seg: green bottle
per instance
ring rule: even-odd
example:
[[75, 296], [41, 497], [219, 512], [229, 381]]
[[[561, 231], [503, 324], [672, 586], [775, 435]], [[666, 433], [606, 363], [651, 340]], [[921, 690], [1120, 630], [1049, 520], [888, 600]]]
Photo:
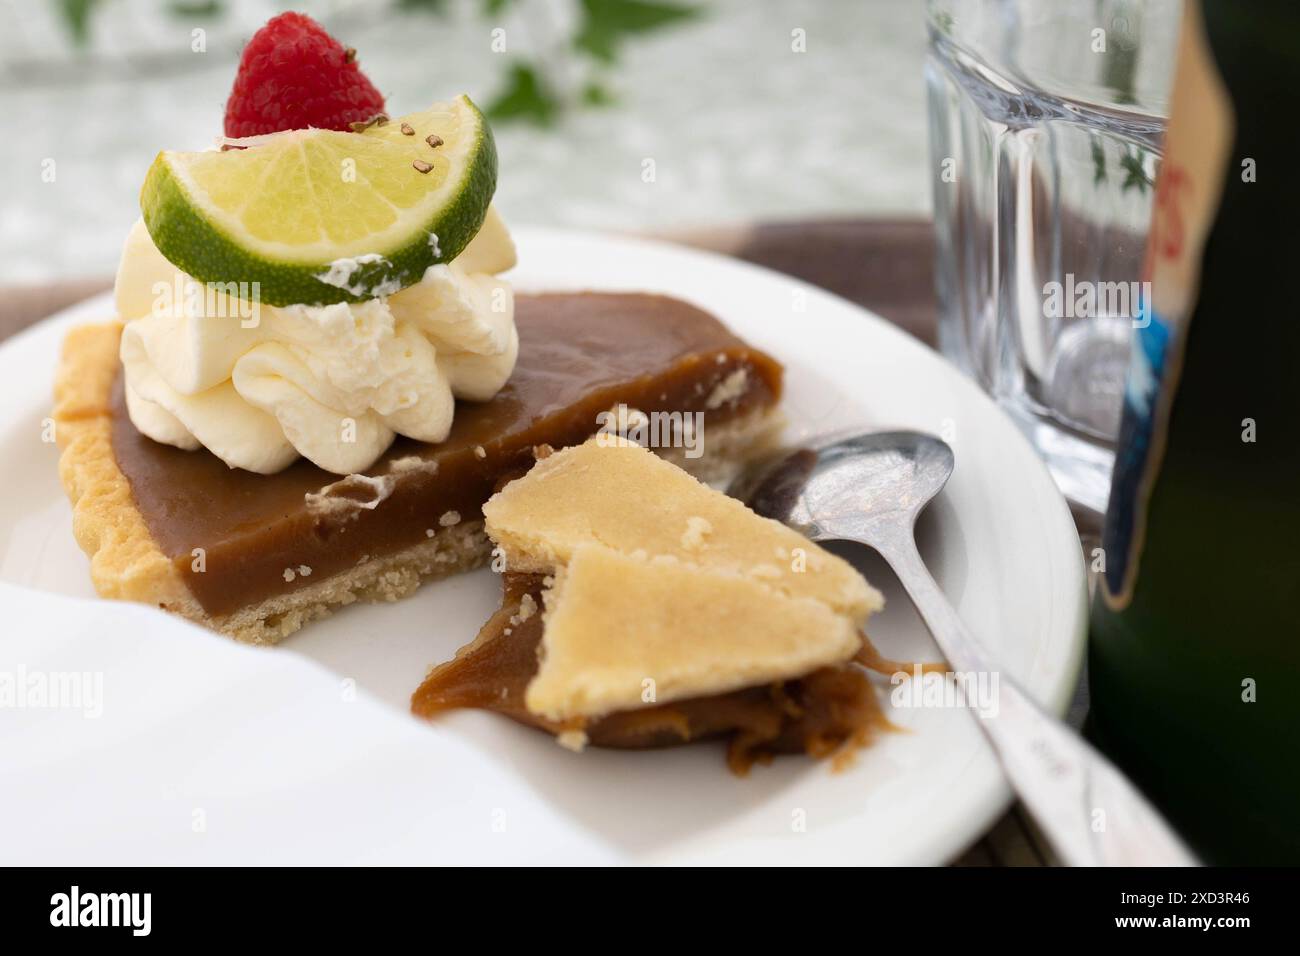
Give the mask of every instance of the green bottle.
[[1293, 285], [1300, 272], [1300, 155], [1293, 105], [1300, 86], [1300, 5], [1291, 0], [1188, 0], [1165, 151], [1158, 179], [1144, 275], [1150, 295], [1135, 338], [1102, 548], [1090, 643], [1091, 735], [1141, 786], [1208, 863], [1300, 863], [1300, 300]]

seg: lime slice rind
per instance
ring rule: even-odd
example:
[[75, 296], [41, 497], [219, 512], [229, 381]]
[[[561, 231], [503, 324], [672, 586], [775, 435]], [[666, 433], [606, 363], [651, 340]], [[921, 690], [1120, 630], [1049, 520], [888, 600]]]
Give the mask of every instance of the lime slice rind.
[[[163, 255], [191, 277], [210, 283], [237, 283], [255, 290], [259, 300], [269, 305], [351, 303], [391, 293], [419, 281], [428, 266], [453, 260], [481, 227], [497, 183], [497, 155], [490, 127], [467, 96], [412, 116], [413, 125], [430, 116], [453, 116], [457, 128], [444, 136], [445, 146], [434, 150], [419, 136], [394, 138], [392, 132], [405, 118], [392, 121], [376, 136], [315, 130], [279, 134], [250, 149], [337, 154], [340, 147], [357, 153], [357, 191], [333, 193], [355, 187], [351, 182], [318, 176], [314, 182], [304, 159], [302, 172], [291, 154], [277, 165], [274, 177], [266, 168], [273, 154], [242, 160], [239, 153], [159, 153], [141, 191], [141, 208], [151, 236]], [[330, 223], [349, 227], [355, 235], [342, 242], [317, 234], [305, 242], [279, 242], [265, 238], [276, 231], [282, 209], [286, 232], [310, 233], [312, 215], [333, 209], [332, 215], [356, 215], [356, 222]], [[402, 180], [403, 176], [422, 177], [412, 162], [433, 155], [446, 175], [440, 181]], [[265, 202], [257, 236], [240, 217], [248, 214], [244, 205], [232, 208], [232, 194], [240, 204]], [[221, 177], [228, 168], [232, 177], [257, 171], [259, 179], [242, 194]], [[366, 172], [386, 178], [381, 185], [400, 201], [395, 203], [367, 181]], [[387, 217], [396, 221], [385, 228], [365, 230], [364, 224]], [[211, 200], [214, 193], [227, 202], [224, 207]], [[300, 148], [307, 141], [320, 148]], [[403, 209], [400, 200], [413, 200]]]

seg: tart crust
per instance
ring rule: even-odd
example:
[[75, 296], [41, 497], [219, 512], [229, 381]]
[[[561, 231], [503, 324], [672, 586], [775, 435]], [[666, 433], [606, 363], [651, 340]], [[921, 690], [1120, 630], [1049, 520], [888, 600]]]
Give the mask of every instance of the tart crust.
[[148, 603], [191, 616], [189, 607], [198, 608], [170, 560], [159, 550], [134, 502], [128, 480], [119, 469], [113, 453], [111, 435], [110, 394], [118, 367], [118, 346], [123, 325], [117, 322], [75, 328], [66, 336], [54, 384], [55, 436], [60, 447], [59, 474], [73, 510], [73, 534], [90, 559], [92, 583], [102, 597]]
[[[119, 367], [118, 349], [123, 323], [115, 321], [75, 328], [66, 337], [54, 383], [54, 428], [61, 451], [58, 473], [73, 507], [73, 534], [90, 559], [92, 584], [104, 598], [151, 604], [248, 643], [275, 644], [307, 623], [355, 601], [394, 601], [413, 592], [422, 581], [449, 576], [481, 566], [489, 558], [492, 546], [479, 519], [437, 529], [433, 536], [415, 545], [359, 564], [354, 569], [222, 615], [208, 614], [192, 595], [176, 565], [158, 548], [137, 505], [128, 479], [118, 466], [112, 444], [112, 391]], [[745, 414], [710, 432], [710, 454], [703, 459], [678, 461], [704, 480], [721, 479], [733, 464], [774, 443], [784, 422], [774, 406]], [[664, 456], [676, 461], [681, 452]]]

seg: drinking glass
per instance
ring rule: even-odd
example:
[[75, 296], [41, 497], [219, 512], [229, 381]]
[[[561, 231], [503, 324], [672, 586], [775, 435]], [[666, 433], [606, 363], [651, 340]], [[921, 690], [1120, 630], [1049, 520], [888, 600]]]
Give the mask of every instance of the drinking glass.
[[926, 70], [937, 250], [940, 349], [998, 400], [1041, 453], [1067, 499], [1098, 514], [1105, 511], [1133, 325], [1143, 323], [1142, 265], [1181, 13], [1181, 0], [928, 0], [929, 47]]

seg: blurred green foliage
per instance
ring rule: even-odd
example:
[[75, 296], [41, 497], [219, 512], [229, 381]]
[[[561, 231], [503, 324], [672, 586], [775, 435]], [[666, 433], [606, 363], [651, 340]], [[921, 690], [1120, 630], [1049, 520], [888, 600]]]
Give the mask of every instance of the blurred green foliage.
[[100, 0], [59, 0], [58, 9], [73, 41], [78, 46], [84, 46], [88, 40], [90, 32], [90, 17], [94, 8]]
[[[623, 45], [635, 37], [693, 19], [699, 15], [701, 8], [663, 0], [580, 0], [578, 27], [568, 40], [569, 49], [558, 51], [557, 56], [572, 55], [587, 59], [597, 75], [585, 82], [576, 95], [566, 96], [555, 84], [548, 81], [548, 65], [544, 60], [516, 61], [511, 67], [505, 87], [487, 107], [487, 114], [495, 120], [524, 120], [544, 126], [552, 125], [566, 110], [580, 106], [607, 107], [617, 102], [605, 76], [616, 66]], [[486, 13], [499, 12], [507, 7], [528, 5], [529, 0], [485, 0]]]

